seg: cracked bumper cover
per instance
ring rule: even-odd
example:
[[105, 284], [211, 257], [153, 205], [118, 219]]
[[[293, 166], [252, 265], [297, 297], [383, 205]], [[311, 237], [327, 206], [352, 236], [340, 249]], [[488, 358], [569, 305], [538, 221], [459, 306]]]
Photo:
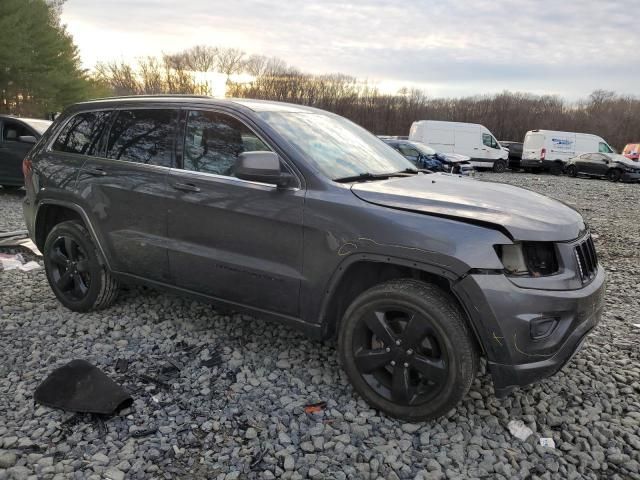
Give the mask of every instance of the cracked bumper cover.
[[[469, 275], [455, 287], [459, 297], [467, 309], [485, 351], [497, 396], [504, 396], [516, 387], [526, 385], [555, 374], [577, 353], [589, 333], [599, 322], [603, 307], [606, 275], [602, 267], [598, 267], [596, 278], [579, 290], [542, 290], [519, 288], [502, 275]], [[531, 333], [531, 323], [540, 319], [556, 319], [556, 325], [545, 338], [533, 339]]]

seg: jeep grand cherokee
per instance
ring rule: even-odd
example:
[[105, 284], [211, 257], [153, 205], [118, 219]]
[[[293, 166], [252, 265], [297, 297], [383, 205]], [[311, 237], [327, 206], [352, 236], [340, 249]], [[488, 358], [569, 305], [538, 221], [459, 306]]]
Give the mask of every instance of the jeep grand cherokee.
[[467, 393], [476, 373], [480, 356], [485, 356], [498, 395], [555, 373], [569, 360], [598, 321], [602, 307], [605, 275], [586, 224], [578, 213], [562, 203], [524, 189], [441, 174], [424, 173], [376, 137], [344, 118], [320, 110], [273, 102], [178, 96], [116, 98], [77, 104], [63, 113], [24, 161], [27, 194], [23, 208], [30, 235], [44, 254], [47, 278], [60, 303], [79, 312], [109, 307], [115, 299], [121, 282], [136, 281], [297, 327], [316, 339], [336, 337], [340, 360], [356, 391], [373, 406], [393, 416], [411, 420], [431, 419], [447, 412]]

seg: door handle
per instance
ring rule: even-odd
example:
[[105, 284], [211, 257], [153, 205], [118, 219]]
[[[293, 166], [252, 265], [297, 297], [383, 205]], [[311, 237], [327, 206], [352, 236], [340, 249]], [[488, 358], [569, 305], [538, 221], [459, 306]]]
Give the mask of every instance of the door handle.
[[175, 189], [188, 192], [200, 192], [200, 188], [193, 184], [189, 183], [175, 183], [173, 186]]
[[107, 175], [107, 172], [101, 168], [87, 168], [89, 169], [85, 169], [85, 172], [91, 175], [98, 176], [103, 176]]

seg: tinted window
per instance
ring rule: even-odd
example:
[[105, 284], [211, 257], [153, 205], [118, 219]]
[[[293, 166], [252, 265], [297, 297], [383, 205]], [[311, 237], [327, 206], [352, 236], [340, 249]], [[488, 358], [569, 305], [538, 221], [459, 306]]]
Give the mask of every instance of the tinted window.
[[192, 111], [188, 113], [185, 140], [184, 169], [234, 177], [233, 167], [239, 154], [248, 151], [266, 151], [270, 150], [252, 131], [241, 122], [234, 118], [227, 115], [215, 112], [199, 111]]
[[110, 112], [98, 111], [100, 112], [88, 112], [77, 114], [68, 121], [58, 136], [53, 144], [52, 149], [60, 152], [90, 155], [97, 155], [100, 151], [100, 142], [103, 133], [106, 127]]
[[123, 110], [118, 113], [110, 132], [107, 148], [107, 158], [122, 160], [138, 163], [170, 167], [172, 163], [172, 154], [175, 136], [177, 111], [164, 109]]

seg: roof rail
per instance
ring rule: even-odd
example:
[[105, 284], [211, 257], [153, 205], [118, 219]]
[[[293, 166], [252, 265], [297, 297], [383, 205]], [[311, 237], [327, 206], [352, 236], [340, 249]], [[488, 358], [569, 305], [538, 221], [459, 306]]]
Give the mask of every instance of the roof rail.
[[208, 95], [184, 94], [145, 94], [141, 95], [128, 95], [107, 97], [97, 98], [88, 101], [113, 100], [124, 99], [147, 98], [169, 98], [173, 97], [178, 98], [215, 98]]

